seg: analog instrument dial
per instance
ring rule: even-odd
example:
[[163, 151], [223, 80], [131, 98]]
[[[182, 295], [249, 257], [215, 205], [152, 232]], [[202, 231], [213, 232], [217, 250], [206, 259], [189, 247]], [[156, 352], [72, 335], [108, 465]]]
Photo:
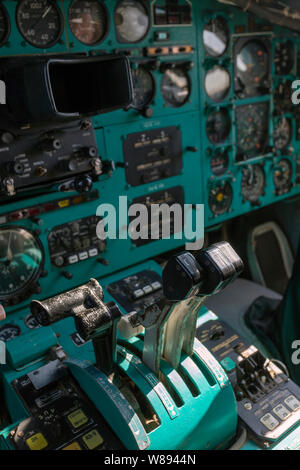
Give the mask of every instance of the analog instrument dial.
[[256, 104], [237, 107], [236, 111], [237, 135], [237, 158], [239, 161], [248, 159], [263, 155], [266, 151], [268, 143], [268, 133], [269, 111], [269, 103], [260, 103]]
[[217, 102], [223, 101], [229, 93], [231, 84], [231, 78], [229, 72], [224, 68], [219, 66], [215, 66], [215, 67], [207, 72], [205, 79], [205, 89], [208, 96], [212, 101]]
[[118, 41], [122, 43], [135, 43], [141, 41], [146, 35], [149, 29], [150, 21], [147, 10], [141, 2], [136, 0], [123, 0], [118, 3], [115, 12], [115, 24]]
[[20, 227], [2, 227], [0, 230], [0, 301], [16, 301], [16, 298], [27, 298], [32, 292], [32, 287], [34, 287], [42, 271], [44, 257], [41, 244], [34, 234]]
[[250, 201], [253, 205], [258, 204], [259, 198], [264, 194], [265, 182], [265, 174], [263, 168], [259, 165], [250, 165], [246, 168], [241, 169], [243, 173], [242, 182], [242, 193], [244, 201]]
[[167, 69], [164, 74], [162, 79], [161, 90], [165, 103], [174, 108], [183, 106], [186, 102], [190, 96], [191, 90], [190, 80], [188, 74], [179, 67], [173, 67]]
[[203, 33], [203, 41], [207, 54], [213, 57], [219, 57], [223, 55], [227, 49], [229, 42], [230, 35], [228, 26], [226, 21], [223, 17], [219, 16], [210, 20], [205, 26]]
[[53, 46], [60, 39], [63, 27], [63, 21], [61, 12], [55, 1], [49, 0], [41, 0], [37, 1], [27, 0], [22, 0], [18, 5], [16, 12], [16, 18], [19, 31], [27, 42], [37, 48], [48, 48]]
[[104, 37], [107, 31], [108, 23], [107, 13], [104, 5], [97, 0], [84, 1], [80, 0], [74, 0], [70, 6], [68, 15], [70, 28], [74, 36], [82, 43], [88, 45], [94, 45], [100, 42]]
[[210, 164], [212, 173], [217, 176], [221, 176], [222, 175], [227, 171], [229, 164], [229, 159], [228, 152], [224, 151], [226, 152], [217, 151], [211, 158]]
[[154, 95], [155, 86], [153, 77], [151, 73], [143, 67], [139, 66], [136, 70], [132, 70], [133, 90], [133, 96], [132, 107], [140, 110], [144, 108], [151, 103]]
[[274, 169], [273, 177], [274, 185], [276, 189], [276, 192], [278, 195], [288, 193], [292, 185], [293, 172], [293, 168], [291, 163], [288, 159], [283, 159], [279, 161], [279, 162], [276, 166], [275, 171]]
[[229, 113], [227, 109], [224, 108], [218, 111], [214, 110], [208, 115], [206, 126], [207, 137], [213, 144], [217, 144], [225, 141], [229, 136], [231, 128], [231, 122]]
[[290, 120], [286, 118], [281, 118], [277, 123], [274, 130], [274, 145], [277, 150], [281, 150], [281, 151], [285, 149], [290, 145], [292, 137], [292, 125]]
[[233, 195], [232, 185], [228, 182], [224, 183], [226, 184], [216, 186], [210, 190], [209, 197], [209, 205], [210, 209], [215, 216], [219, 216], [225, 214], [230, 208], [232, 203]]
[[244, 44], [236, 55], [235, 62], [235, 93], [241, 98], [249, 96], [260, 96], [269, 93], [270, 69], [270, 62], [268, 49], [265, 43], [259, 40], [251, 40]]
[[292, 96], [293, 90], [291, 81], [286, 81], [281, 83], [276, 87], [276, 88], [274, 92], [274, 102], [275, 114], [277, 115], [281, 115], [283, 114], [292, 112], [294, 107], [292, 100]]
[[291, 71], [294, 65], [295, 61], [295, 51], [294, 44], [290, 40], [285, 42], [279, 42], [276, 44], [274, 61], [276, 74], [281, 76], [284, 75], [288, 75]]
[[19, 326], [12, 324], [6, 324], [0, 328], [0, 341], [6, 342], [10, 341], [15, 338], [21, 335], [21, 330]]

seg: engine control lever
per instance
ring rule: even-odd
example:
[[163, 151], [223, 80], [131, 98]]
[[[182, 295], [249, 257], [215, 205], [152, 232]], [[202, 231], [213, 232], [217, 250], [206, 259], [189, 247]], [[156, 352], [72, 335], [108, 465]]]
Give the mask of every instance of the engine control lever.
[[112, 372], [114, 364], [116, 360], [116, 332], [117, 324], [121, 316], [121, 313], [118, 307], [114, 302], [104, 303], [104, 294], [102, 288], [95, 279], [91, 279], [88, 283], [72, 290], [43, 301], [31, 301], [31, 312], [39, 323], [44, 326], [47, 326], [71, 316], [74, 317], [77, 330], [81, 337], [87, 341], [92, 339], [96, 360], [96, 366], [102, 371], [108, 375]]
[[243, 271], [243, 262], [228, 242], [221, 242], [201, 251], [194, 255], [189, 252], [184, 252], [171, 258], [163, 271], [163, 281], [164, 293], [167, 300], [161, 309], [159, 303], [156, 307], [152, 306], [145, 310], [142, 323], [145, 328], [143, 360], [150, 369], [158, 375], [160, 371], [160, 363], [162, 357], [176, 369], [179, 364], [182, 351], [191, 356], [193, 351], [198, 313], [206, 298], [222, 290]]

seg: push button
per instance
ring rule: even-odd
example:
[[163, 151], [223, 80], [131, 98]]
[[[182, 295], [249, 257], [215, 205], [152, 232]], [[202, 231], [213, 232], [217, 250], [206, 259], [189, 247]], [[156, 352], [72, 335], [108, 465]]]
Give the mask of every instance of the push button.
[[76, 441], [67, 446], [62, 449], [63, 450], [72, 450], [70, 451], [77, 450], [82, 450], [82, 449], [78, 442]]
[[272, 431], [280, 424], [278, 420], [270, 413], [267, 413], [260, 419], [261, 423], [268, 429], [271, 431]]
[[26, 443], [30, 450], [34, 450], [37, 451], [42, 450], [48, 446], [48, 443], [43, 434], [39, 433], [37, 433], [26, 440]]
[[87, 423], [89, 420], [85, 413], [80, 409], [77, 410], [68, 415], [68, 419], [74, 429], [77, 429]]
[[296, 411], [300, 406], [300, 402], [295, 396], [291, 395], [284, 400], [285, 403], [291, 410]]
[[100, 446], [104, 441], [102, 437], [97, 430], [92, 430], [92, 431], [85, 435], [82, 438], [85, 444], [89, 450], [92, 450]]
[[273, 412], [283, 421], [289, 417], [291, 413], [289, 411], [284, 405], [280, 404], [273, 409]]

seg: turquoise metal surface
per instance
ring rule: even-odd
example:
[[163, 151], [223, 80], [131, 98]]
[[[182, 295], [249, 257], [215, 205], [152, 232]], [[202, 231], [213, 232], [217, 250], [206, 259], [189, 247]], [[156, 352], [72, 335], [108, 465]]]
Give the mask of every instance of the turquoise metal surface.
[[[151, 72], [156, 84], [155, 95], [150, 105], [154, 114], [148, 118], [132, 109], [94, 117], [94, 122], [99, 153], [103, 159], [123, 163], [123, 141], [129, 134], [174, 125], [181, 130], [183, 141], [183, 169], [180, 175], [131, 188], [126, 181], [124, 169], [119, 167], [111, 176], [103, 175], [93, 187], [100, 194], [97, 200], [73, 207], [67, 207], [41, 216], [40, 225], [29, 220], [13, 223], [31, 230], [39, 230], [38, 236], [44, 247], [46, 276], [39, 280], [41, 291], [22, 303], [7, 308], [8, 318], [0, 324], [0, 328], [8, 323], [21, 328], [21, 336], [7, 344], [9, 364], [0, 368], [6, 402], [15, 423], [27, 416], [23, 405], [12, 391], [11, 382], [45, 362], [45, 353], [58, 342], [70, 357], [94, 363], [94, 355], [91, 342], [77, 347], [70, 337], [76, 330], [73, 320], [68, 319], [48, 329], [30, 330], [25, 322], [29, 314], [29, 302], [33, 299], [44, 299], [82, 284], [92, 277], [98, 279], [104, 287], [115, 280], [136, 272], [136, 265], [155, 256], [183, 245], [185, 241], [161, 240], [136, 248], [130, 240], [109, 240], [103, 256], [110, 264], [105, 266], [93, 258], [68, 267], [72, 279], [63, 278], [60, 270], [51, 264], [48, 247], [48, 237], [53, 227], [90, 215], [95, 215], [100, 203], [118, 204], [119, 195], [127, 195], [129, 203], [139, 196], [146, 196], [178, 186], [184, 188], [186, 204], [205, 204], [206, 229], [210, 229], [225, 221], [279, 201], [300, 195], [300, 180], [297, 176], [297, 167], [300, 157], [300, 140], [296, 139], [297, 127], [295, 117], [289, 113], [285, 115], [292, 122], [293, 136], [288, 153], [274, 152], [273, 130], [278, 118], [274, 117], [274, 91], [280, 82], [297, 79], [297, 63], [300, 50], [300, 40], [289, 31], [276, 27], [263, 33], [270, 41], [272, 52], [272, 83], [269, 95], [241, 100], [235, 96], [233, 84], [234, 63], [233, 52], [234, 43], [240, 35], [258, 37], [266, 24], [260, 20], [250, 21], [247, 14], [212, 0], [185, 2], [193, 7], [193, 25], [168, 27], [151, 25], [145, 38], [139, 44], [120, 44], [117, 40], [113, 19], [117, 0], [105, 0], [109, 17], [109, 29], [104, 41], [94, 46], [85, 46], [74, 37], [68, 25], [67, 15], [71, 0], [57, 1], [64, 18], [64, 27], [60, 42], [44, 51], [27, 44], [18, 30], [15, 19], [16, 1], [6, 0], [2, 2], [9, 14], [11, 30], [7, 43], [0, 47], [0, 57], [79, 53], [94, 55], [122, 51], [131, 51], [132, 68], [155, 60], [161, 64], [191, 62], [188, 74], [191, 84], [191, 95], [181, 108], [172, 108], [165, 103], [161, 93], [162, 74], [158, 65]], [[119, 367], [135, 381], [146, 395], [161, 420], [159, 427], [151, 433], [145, 445], [150, 449], [164, 449], [225, 448], [235, 433], [237, 421], [236, 405], [231, 387], [222, 388], [218, 382], [209, 383], [197, 358], [183, 358], [182, 367], [199, 393], [195, 398], [178, 374], [164, 365], [164, 370], [169, 381], [175, 384], [176, 390], [183, 403], [181, 407], [175, 405], [176, 417], [171, 416], [159, 397], [149, 385], [149, 380], [132, 365], [141, 350], [142, 341], [135, 341], [131, 346], [137, 353], [131, 360], [119, 354]], [[265, 102], [269, 102], [269, 153], [244, 163], [236, 163], [237, 134], [235, 110], [238, 105]], [[226, 52], [221, 58], [209, 58], [203, 45], [203, 27], [209, 20], [221, 16], [227, 21], [231, 36]], [[259, 206], [244, 201], [241, 192], [242, 168], [258, 163], [263, 166], [266, 178], [264, 194], [259, 198]], [[222, 102], [214, 103], [207, 97], [204, 84], [206, 74], [216, 64], [228, 69], [231, 76], [231, 88]], [[226, 107], [231, 118], [231, 130], [227, 140], [217, 145], [212, 145], [207, 136], [206, 127], [208, 112]], [[276, 44], [290, 38], [295, 46], [293, 70], [287, 76], [277, 76], [273, 60]], [[213, 215], [209, 207], [210, 189], [229, 181], [233, 190], [233, 198], [230, 208], [220, 216]], [[52, 193], [48, 195], [32, 194], [25, 200], [12, 201], [0, 205], [0, 217], [7, 213], [65, 197], [66, 201], [75, 194]], [[283, 157], [293, 165], [292, 186], [286, 194], [276, 195], [273, 177], [278, 163]], [[97, 400], [97, 386], [94, 378], [89, 377], [79, 364], [73, 364], [74, 375], [78, 374], [83, 388], [101, 410], [101, 405]], [[211, 169], [211, 156], [217, 150], [228, 150], [229, 167], [221, 177], [213, 175]], [[192, 46], [189, 54], [144, 55], [144, 49], [178, 46]], [[298, 431], [295, 431], [278, 446], [285, 447], [297, 446]], [[139, 444], [126, 434], [125, 420], [121, 432], [124, 443], [131, 448], [137, 448]], [[0, 447], [7, 447], [8, 428], [0, 435]], [[169, 36], [166, 41], [157, 40], [154, 33], [167, 30]], [[150, 261], [138, 267], [159, 271], [157, 265]], [[245, 448], [258, 448], [255, 444], [249, 442]], [[110, 294], [105, 292], [106, 301], [113, 300]], [[148, 7], [155, 3], [149, 0]], [[170, 434], [174, 439], [170, 445]], [[173, 403], [169, 396], [168, 403]]]

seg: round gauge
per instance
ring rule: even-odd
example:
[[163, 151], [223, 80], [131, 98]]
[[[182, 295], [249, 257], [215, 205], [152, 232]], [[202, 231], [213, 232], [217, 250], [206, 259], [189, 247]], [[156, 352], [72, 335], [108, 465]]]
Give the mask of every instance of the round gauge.
[[24, 322], [27, 328], [32, 329], [37, 329], [41, 327], [41, 324], [39, 324], [35, 317], [31, 314], [30, 314], [25, 318]]
[[28, 297], [31, 294], [30, 287], [34, 287], [41, 273], [43, 265], [43, 250], [40, 241], [30, 232], [20, 227], [11, 227], [4, 227], [0, 229], [0, 300], [17, 302], [18, 298]]
[[293, 172], [293, 168], [291, 163], [290, 161], [286, 159], [282, 159], [276, 166], [275, 171], [274, 169], [273, 179], [277, 194], [282, 194], [287, 192], [290, 190], [292, 183]]
[[22, 0], [18, 5], [16, 12], [16, 20], [20, 32], [26, 41], [30, 44], [38, 48], [48, 48], [57, 43], [61, 36], [63, 25], [62, 15], [60, 10], [55, 1], [49, 0], [40, 0], [39, 2], [30, 0]]
[[73, 0], [69, 9], [68, 17], [70, 28], [74, 36], [82, 43], [88, 45], [94, 45], [100, 42], [104, 37], [107, 31], [108, 23], [107, 13], [104, 5], [97, 0], [84, 1], [80, 0]]
[[136, 0], [123, 0], [118, 3], [116, 8], [114, 17], [118, 41], [122, 43], [135, 43], [141, 41], [146, 35], [148, 31], [150, 22], [148, 12], [141, 2]]
[[227, 170], [229, 165], [229, 157], [227, 152], [219, 152], [217, 151], [212, 157], [210, 162], [211, 170], [214, 175], [219, 176], [223, 175]]
[[235, 62], [236, 72], [235, 74], [236, 78], [235, 90], [239, 97], [250, 96], [256, 96], [265, 94], [269, 86], [269, 56], [268, 49], [262, 41], [256, 40], [251, 40], [244, 45], [237, 54]]
[[21, 330], [19, 326], [12, 324], [6, 324], [0, 328], [0, 341], [7, 342], [21, 335]]
[[215, 67], [207, 72], [205, 79], [205, 89], [208, 96], [212, 101], [217, 102], [224, 100], [228, 94], [230, 90], [231, 82], [231, 78], [229, 72], [224, 68], [219, 66], [215, 66]]
[[264, 194], [265, 182], [265, 174], [263, 168], [259, 165], [249, 165], [247, 168], [243, 168], [242, 173], [243, 171], [242, 184], [242, 193], [244, 201], [249, 201], [253, 204], [256, 204], [260, 197]]
[[231, 122], [229, 113], [227, 109], [222, 109], [218, 111], [215, 110], [210, 113], [207, 119], [206, 128], [207, 136], [210, 141], [214, 144], [220, 143], [224, 141], [228, 138], [230, 132], [231, 126]]
[[230, 209], [233, 197], [233, 192], [231, 184], [227, 182], [223, 185], [217, 186], [211, 189], [209, 196], [209, 205], [210, 209], [213, 213], [213, 214], [217, 216], [222, 215]]
[[9, 17], [5, 8], [3, 5], [0, 5], [0, 46], [2, 46], [7, 40], [10, 33], [10, 24]]
[[183, 106], [187, 101], [190, 95], [191, 89], [190, 80], [188, 74], [179, 67], [173, 67], [167, 69], [164, 74], [162, 79], [161, 90], [165, 103], [174, 108]]
[[287, 147], [288, 147], [291, 141], [292, 137], [292, 125], [290, 120], [286, 118], [281, 118], [283, 119], [280, 119], [275, 127], [274, 132], [274, 144], [275, 148], [279, 150], [283, 150]]
[[237, 149], [238, 160], [246, 160], [264, 154], [266, 150], [268, 141], [269, 103], [259, 103], [250, 105], [236, 107]]
[[287, 82], [283, 82], [278, 85], [274, 92], [274, 102], [275, 114], [278, 115], [283, 115], [281, 114], [292, 112], [293, 108], [292, 95], [292, 82], [290, 81], [285, 81]]
[[143, 67], [139, 66], [136, 70], [132, 70], [133, 88], [133, 96], [132, 107], [138, 109], [142, 109], [146, 107], [146, 106], [150, 104], [153, 98], [155, 89], [155, 85], [154, 80], [152, 74]]
[[223, 55], [228, 47], [230, 35], [228, 26], [226, 20], [220, 16], [210, 20], [205, 26], [203, 33], [203, 42], [206, 50], [209, 55], [213, 57], [219, 57]]
[[294, 57], [295, 53], [294, 44], [290, 40], [285, 42], [278, 42], [276, 45], [274, 60], [275, 66], [275, 70], [277, 75], [288, 75], [291, 71], [294, 65], [294, 61], [295, 61]]

